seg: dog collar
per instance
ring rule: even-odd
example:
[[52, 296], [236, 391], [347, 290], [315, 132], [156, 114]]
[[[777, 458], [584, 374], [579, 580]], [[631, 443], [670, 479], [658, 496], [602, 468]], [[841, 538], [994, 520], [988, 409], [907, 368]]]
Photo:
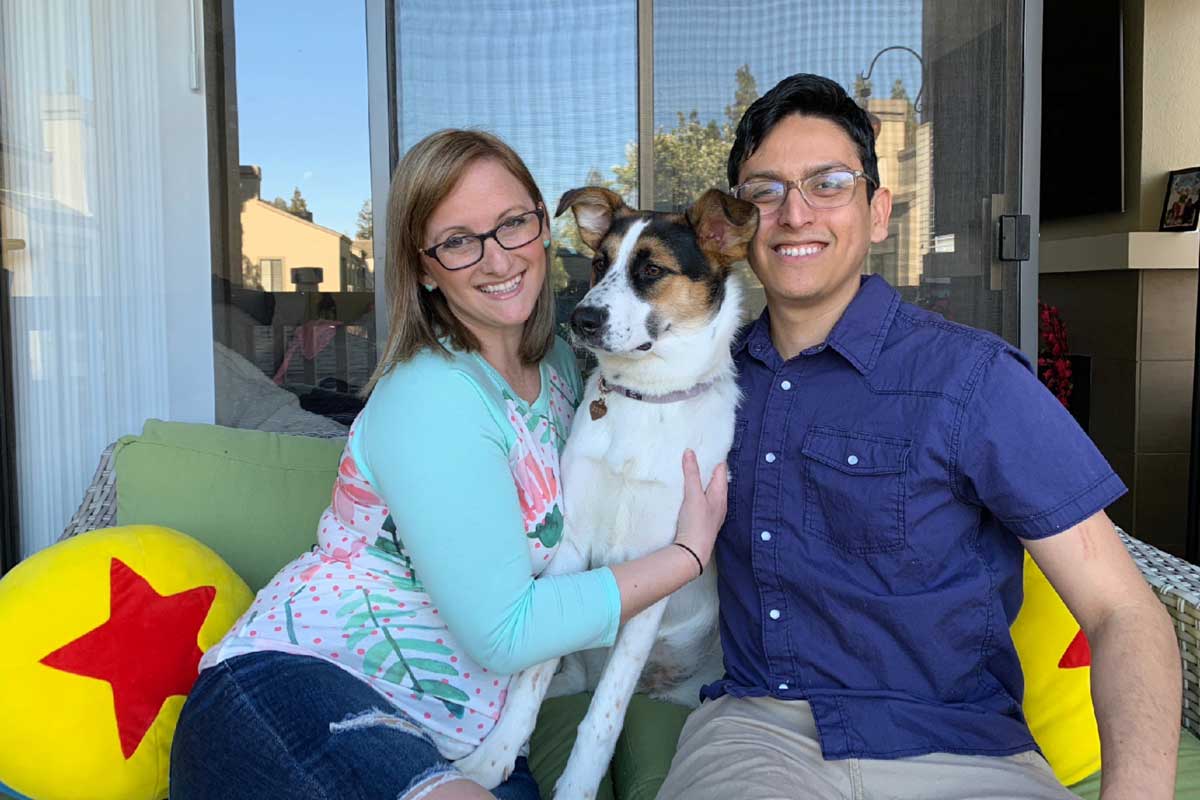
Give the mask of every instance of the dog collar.
[[605, 395], [609, 392], [616, 392], [634, 400], [653, 403], [672, 403], [692, 398], [711, 388], [716, 381], [712, 380], [697, 384], [687, 390], [680, 390], [659, 395], [649, 395], [618, 385], [608, 383], [602, 376], [597, 384], [601, 396], [589, 404], [589, 412], [593, 420], [598, 420], [606, 414], [607, 410]]

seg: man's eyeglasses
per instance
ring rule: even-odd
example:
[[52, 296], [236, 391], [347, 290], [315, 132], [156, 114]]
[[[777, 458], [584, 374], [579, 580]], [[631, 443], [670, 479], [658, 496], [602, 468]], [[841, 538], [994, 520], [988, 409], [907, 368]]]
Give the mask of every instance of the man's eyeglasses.
[[763, 212], [774, 212], [782, 206], [790, 189], [795, 187], [810, 207], [816, 209], [831, 209], [848, 205], [853, 200], [859, 177], [870, 183], [876, 183], [861, 170], [845, 170], [840, 169], [816, 173], [798, 181], [781, 181], [770, 179], [752, 179], [732, 188], [731, 192], [736, 198], [754, 203]]
[[537, 208], [505, 220], [492, 230], [478, 234], [454, 234], [443, 241], [420, 252], [435, 259], [447, 270], [457, 270], [472, 266], [483, 258], [485, 239], [492, 238], [505, 250], [514, 250], [530, 243], [541, 235], [545, 210]]

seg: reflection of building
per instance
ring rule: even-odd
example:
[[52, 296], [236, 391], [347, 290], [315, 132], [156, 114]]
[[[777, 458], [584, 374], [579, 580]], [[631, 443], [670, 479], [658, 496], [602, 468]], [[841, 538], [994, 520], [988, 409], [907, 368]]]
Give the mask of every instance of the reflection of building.
[[298, 268], [320, 268], [322, 280], [314, 289], [324, 292], [356, 292], [374, 290], [373, 274], [369, 268], [364, 248], [357, 246], [345, 235], [312, 222], [310, 213], [302, 217], [279, 208], [260, 199], [261, 171], [258, 166], [241, 166], [240, 178], [243, 283], [248, 287], [274, 292], [298, 291], [294, 279], [313, 273], [292, 273]]
[[88, 217], [94, 212], [86, 187], [88, 176], [87, 165], [95, 164], [95, 135], [91, 129], [94, 112], [92, 102], [73, 92], [65, 94], [43, 96], [42, 125], [43, 146], [50, 157], [52, 195], [56, 202]]
[[915, 292], [921, 284], [922, 266], [933, 245], [932, 218], [933, 200], [931, 176], [932, 168], [932, 140], [930, 122], [918, 123], [911, 101], [907, 98], [895, 99], [867, 98], [866, 109], [880, 119], [880, 131], [875, 141], [881, 184], [892, 191], [893, 207], [887, 241], [873, 246], [868, 262], [868, 271], [881, 275], [896, 287], [905, 290], [906, 299], [915, 299]]
[[[44, 297], [62, 289], [57, 283], [69, 276], [73, 279], [95, 272], [88, 258], [96, 249], [97, 228], [94, 189], [90, 193], [87, 181], [95, 178], [95, 103], [76, 93], [74, 82], [69, 79], [66, 93], [39, 94], [40, 127], [28, 143], [15, 134], [10, 139], [0, 135], [0, 175], [7, 174], [15, 179], [0, 186], [0, 261], [9, 274], [8, 294], [10, 298]], [[28, 335], [30, 348], [37, 349], [37, 332], [20, 330], [23, 318], [12, 327], [19, 341]], [[34, 191], [13, 191], [8, 188], [19, 183]], [[40, 253], [41, 267], [35, 270], [32, 253]], [[31, 365], [40, 380], [39, 361]]]

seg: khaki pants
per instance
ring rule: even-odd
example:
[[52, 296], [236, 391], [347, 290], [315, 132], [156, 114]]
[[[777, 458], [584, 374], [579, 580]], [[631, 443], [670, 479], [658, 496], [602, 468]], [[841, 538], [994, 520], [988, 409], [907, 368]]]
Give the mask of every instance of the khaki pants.
[[936, 754], [898, 759], [851, 759], [827, 761], [822, 758], [816, 726], [808, 703], [767, 698], [737, 698], [728, 695], [706, 702], [690, 715], [682, 731], [669, 774], [658, 795], [658, 800], [856, 800], [967, 800], [1071, 800], [1075, 797], [1057, 781], [1047, 763], [1035, 750], [1008, 757]]

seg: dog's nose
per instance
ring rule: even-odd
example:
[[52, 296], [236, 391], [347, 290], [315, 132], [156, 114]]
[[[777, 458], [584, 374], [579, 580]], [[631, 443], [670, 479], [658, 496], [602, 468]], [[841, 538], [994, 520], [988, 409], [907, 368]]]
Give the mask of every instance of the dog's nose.
[[577, 335], [583, 338], [592, 338], [601, 330], [608, 318], [608, 312], [607, 308], [595, 306], [578, 306], [571, 315], [571, 327]]

